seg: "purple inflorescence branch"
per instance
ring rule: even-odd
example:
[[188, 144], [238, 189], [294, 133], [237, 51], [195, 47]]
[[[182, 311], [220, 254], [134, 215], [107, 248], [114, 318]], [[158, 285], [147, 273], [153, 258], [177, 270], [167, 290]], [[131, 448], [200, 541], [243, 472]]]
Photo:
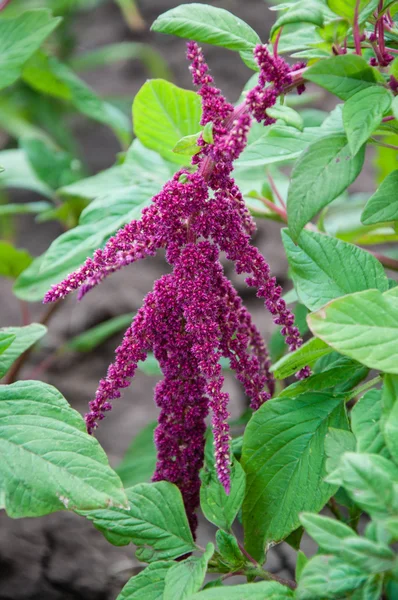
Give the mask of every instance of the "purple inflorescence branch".
[[[303, 344], [293, 318], [281, 296], [282, 290], [270, 273], [269, 264], [250, 240], [256, 226], [232, 177], [233, 163], [244, 150], [253, 117], [264, 124], [275, 122], [265, 111], [295, 82], [294, 73], [281, 58], [269, 54], [265, 46], [257, 45], [255, 55], [260, 68], [258, 84], [248, 93], [245, 102], [234, 108], [214, 85], [202, 52], [196, 43], [190, 41], [187, 53], [194, 82], [202, 99], [202, 126], [212, 122], [213, 144], [199, 139], [200, 152], [192, 158], [192, 169], [180, 169], [153, 199], [151, 205], [143, 210], [141, 219], [130, 223], [121, 229], [79, 269], [49, 291], [44, 302], [56, 301], [79, 288], [79, 298], [110, 274], [163, 248], [173, 271], [156, 281], [116, 351], [116, 357], [105, 378], [101, 380], [94, 399], [90, 403], [90, 412], [85, 416], [88, 432], [92, 433], [111, 406], [111, 400], [120, 396], [120, 390], [129, 385], [139, 362], [151, 351], [159, 362], [164, 378], [156, 387], [155, 400], [161, 410], [155, 436], [158, 455], [154, 481], [167, 480], [177, 485], [181, 490], [192, 530], [196, 528], [195, 511], [199, 502], [199, 471], [203, 463], [205, 418], [211, 410], [215, 458], [218, 477], [226, 492], [230, 492], [230, 436], [228, 422], [228, 395], [223, 389], [224, 380], [220, 364], [221, 357], [229, 359], [231, 367], [242, 384], [255, 411], [275, 392], [267, 350], [261, 336], [231, 282], [225, 277], [220, 260], [221, 251], [235, 264], [236, 273], [245, 273], [247, 285], [254, 287], [283, 334], [291, 351]], [[310, 371], [306, 367], [297, 375], [301, 378], [308, 376]]]

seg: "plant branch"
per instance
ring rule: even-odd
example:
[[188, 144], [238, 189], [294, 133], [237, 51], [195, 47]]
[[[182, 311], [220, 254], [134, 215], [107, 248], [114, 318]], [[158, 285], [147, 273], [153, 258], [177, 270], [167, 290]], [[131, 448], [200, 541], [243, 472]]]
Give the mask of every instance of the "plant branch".
[[[10, 384], [16, 381], [20, 371], [29, 357], [32, 351], [34, 346], [25, 351], [14, 363], [10, 369], [5, 380], [5, 384]], [[46, 325], [60, 306], [60, 302], [59, 301], [49, 306], [49, 307], [44, 313], [39, 323], [43, 325]]]
[[267, 170], [267, 177], [273, 192], [279, 201], [281, 205], [285, 210], [285, 214], [286, 212], [286, 205], [284, 201], [284, 200], [278, 190], [274, 180], [270, 173]]
[[360, 39], [359, 18], [359, 10], [360, 0], [356, 0], [354, 16], [353, 33], [354, 40], [355, 46], [355, 51], [357, 55], [361, 56], [362, 54], [361, 43]]
[[331, 497], [328, 503], [328, 506], [333, 515], [335, 516], [337, 520], [342, 521], [344, 521], [343, 516], [338, 507], [336, 501], [334, 497]]

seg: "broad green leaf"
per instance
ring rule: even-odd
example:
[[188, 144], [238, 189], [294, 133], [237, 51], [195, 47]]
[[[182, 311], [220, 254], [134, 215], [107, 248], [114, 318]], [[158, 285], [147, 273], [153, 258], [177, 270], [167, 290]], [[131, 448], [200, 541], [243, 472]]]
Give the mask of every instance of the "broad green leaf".
[[388, 449], [396, 463], [398, 464], [398, 377], [393, 375], [386, 375], [384, 378], [384, 385], [382, 398], [383, 408], [383, 417], [381, 423], [382, 430]]
[[132, 542], [138, 547], [137, 557], [144, 562], [152, 562], [159, 560], [175, 558], [196, 550], [186, 515], [180, 491], [175, 485], [165, 481], [154, 483], [145, 483], [139, 484], [126, 490], [129, 505], [129, 509], [110, 509], [79, 512], [93, 522], [96, 528], [100, 530], [109, 542], [118, 546], [126, 545]]
[[73, 70], [79, 72], [98, 68], [102, 68], [107, 65], [113, 65], [113, 63], [137, 59], [142, 61], [152, 77], [158, 77], [173, 80], [173, 75], [168, 66], [167, 62], [163, 57], [161, 53], [150, 45], [145, 43], [125, 41], [123, 42], [107, 44], [85, 52], [73, 57], [68, 61]]
[[327, 476], [327, 480], [339, 481], [344, 487], [348, 494], [357, 505], [375, 518], [383, 518], [396, 515], [398, 511], [398, 467], [393, 463], [380, 455], [354, 452], [356, 453], [346, 452], [341, 458], [338, 470]]
[[301, 115], [296, 111], [288, 106], [282, 105], [276, 105], [267, 109], [267, 115], [275, 119], [279, 119], [284, 121], [287, 126], [291, 126], [301, 131], [303, 130], [303, 121]]
[[0, 447], [2, 458], [0, 469], [0, 486], [5, 494], [5, 506], [8, 514], [13, 518], [45, 515], [62, 509], [83, 510], [113, 506], [125, 506], [127, 501], [120, 479], [109, 466], [106, 455], [95, 438], [87, 434], [84, 422], [80, 415], [70, 407], [59, 391], [47, 384], [35, 381], [21, 381], [10, 385], [0, 386]]
[[394, 117], [398, 120], [398, 102], [397, 97], [395, 97], [392, 103], [392, 109]]
[[324, 18], [321, 4], [315, 0], [300, 0], [302, 1], [296, 2], [280, 15], [273, 26], [270, 34], [271, 38], [278, 29], [288, 24], [305, 23], [311, 23], [321, 27], [323, 24]]
[[38, 202], [18, 203], [9, 203], [0, 205], [0, 216], [5, 216], [19, 214], [39, 214], [47, 211], [52, 208], [53, 205], [48, 202], [42, 201], [36, 201]]
[[[357, 4], [356, 0], [328, 0], [327, 3], [331, 10], [336, 14], [349, 20], [351, 24], [354, 22], [355, 10]], [[359, 23], [363, 23], [367, 18], [378, 6], [378, 0], [360, 0], [358, 5], [359, 19]]]
[[103, 322], [74, 337], [65, 344], [67, 349], [79, 352], [90, 352], [110, 337], [121, 330], [126, 328], [130, 325], [135, 313], [127, 313], [129, 314], [120, 315]]
[[390, 455], [385, 443], [381, 429], [382, 408], [381, 397], [381, 390], [370, 390], [363, 395], [353, 408], [351, 412], [351, 427], [357, 441], [357, 450], [360, 452], [367, 452], [375, 454], [380, 454], [388, 459]]
[[364, 584], [368, 576], [364, 571], [345, 562], [334, 556], [327, 556], [319, 555], [310, 559], [302, 571], [296, 594], [297, 600], [321, 600], [340, 598], [346, 598], [349, 592], [356, 590]]
[[157, 423], [153, 422], [145, 427], [134, 437], [121, 462], [115, 469], [126, 488], [141, 483], [150, 481], [155, 469], [156, 461], [156, 450], [154, 442], [154, 433]]
[[0, 174], [0, 187], [15, 188], [20, 188], [30, 190], [38, 193], [48, 198], [53, 198], [53, 191], [43, 182], [39, 179], [30, 164], [24, 151], [19, 149], [13, 149], [0, 152], [0, 163], [4, 169]]
[[4, 241], [0, 241], [0, 276], [7, 277], [13, 279], [17, 278], [22, 271], [29, 266], [33, 259], [31, 255], [25, 250], [15, 248], [12, 244]]
[[247, 146], [239, 158], [235, 163], [236, 167], [249, 167], [262, 166], [270, 164], [283, 163], [297, 158], [307, 148], [308, 144], [317, 139], [318, 135], [312, 128], [305, 129], [302, 133], [291, 127], [275, 126], [267, 128], [260, 126], [254, 125], [249, 133]]
[[330, 427], [328, 430], [325, 440], [325, 452], [327, 457], [326, 464], [326, 470], [328, 474], [332, 473], [339, 465], [341, 456], [346, 452], [354, 451], [356, 447], [356, 441], [355, 437], [351, 431]]
[[131, 136], [131, 128], [129, 120], [119, 109], [103, 100], [66, 65], [53, 56], [48, 56], [43, 52], [37, 52], [29, 61], [23, 71], [23, 80], [35, 90], [53, 97], [69, 102], [80, 112], [88, 117], [112, 128], [115, 133], [124, 144], [129, 143]]
[[319, 515], [308, 513], [304, 513], [299, 517], [307, 532], [317, 543], [322, 551], [328, 554], [332, 554], [352, 565], [369, 574], [377, 573], [393, 568], [394, 560], [394, 553], [385, 545], [360, 537], [347, 525], [330, 518]]
[[79, 160], [68, 153], [55, 147], [42, 139], [31, 137], [21, 139], [21, 145], [33, 169], [40, 180], [54, 190], [82, 178], [83, 176], [82, 166]]
[[190, 598], [194, 593], [198, 591], [203, 584], [205, 577], [208, 563], [214, 552], [214, 546], [209, 542], [204, 553], [201, 557], [190, 556], [185, 560], [174, 565], [166, 574], [163, 600], [184, 600]]
[[346, 391], [346, 384], [352, 384], [347, 387], [350, 388], [365, 377], [367, 373], [367, 369], [355, 361], [351, 360], [341, 356], [341, 360], [332, 365], [323, 372], [316, 373], [305, 379], [297, 381], [282, 390], [278, 395], [279, 398], [284, 397], [294, 397], [307, 391], [318, 391], [325, 390], [329, 388], [333, 388], [338, 392]]
[[126, 154], [124, 162], [111, 167], [93, 176], [86, 178], [62, 188], [57, 192], [64, 197], [77, 197], [90, 200], [110, 194], [122, 191], [127, 192], [131, 187], [144, 181], [155, 182], [161, 185], [173, 174], [170, 165], [155, 152], [147, 148], [140, 143], [138, 139], [135, 139]]
[[304, 568], [308, 561], [308, 559], [306, 555], [305, 555], [303, 551], [299, 550], [297, 554], [297, 558], [295, 570], [295, 578], [297, 583], [300, 581], [301, 575]]
[[189, 164], [189, 158], [174, 153], [173, 149], [181, 138], [197, 133], [200, 127], [201, 107], [200, 97], [195, 93], [178, 87], [171, 83], [161, 79], [155, 79], [146, 82], [134, 98], [133, 107], [133, 122], [135, 134], [144, 146], [157, 151], [160, 155], [169, 160], [181, 164]]
[[209, 434], [206, 442], [205, 463], [201, 473], [200, 503], [202, 511], [206, 519], [223, 529], [229, 530], [236, 517], [244, 498], [246, 481], [245, 474], [239, 462], [234, 458], [231, 470], [231, 487], [230, 494], [226, 495], [224, 488], [220, 483], [217, 476], [214, 460], [213, 441], [213, 436]]
[[321, 357], [331, 352], [332, 350], [326, 343], [316, 338], [311, 338], [295, 351], [284, 356], [271, 367], [271, 370], [277, 379], [283, 379], [295, 373], [305, 366], [311, 366]]
[[276, 582], [269, 582], [254, 583], [232, 586], [218, 587], [205, 590], [191, 596], [189, 600], [274, 600], [288, 600], [294, 598], [294, 591]]
[[303, 227], [321, 210], [341, 194], [356, 178], [361, 171], [364, 159], [364, 147], [352, 158], [346, 137], [340, 134], [333, 134], [312, 143], [303, 153], [294, 168], [288, 193], [287, 206], [289, 231], [295, 243]]
[[397, 302], [389, 292], [383, 294], [377, 290], [367, 290], [339, 298], [331, 302], [316, 312], [308, 315], [307, 320], [311, 331], [318, 337], [337, 351], [371, 368], [377, 369], [390, 373], [398, 373], [398, 347], [397, 343], [398, 325], [398, 317]]
[[14, 19], [0, 18], [0, 89], [12, 84], [19, 78], [24, 65], [31, 55], [35, 53], [43, 42], [50, 34], [60, 22], [61, 19], [52, 17], [50, 10], [24, 10], [23, 13]]
[[201, 134], [199, 133], [183, 137], [177, 143], [172, 150], [174, 153], [183, 155], [188, 156], [192, 156], [198, 153], [202, 149], [198, 146], [197, 142]]
[[234, 570], [238, 570], [247, 563], [247, 558], [243, 554], [234, 535], [233, 535], [222, 530], [218, 530], [216, 534], [216, 540], [218, 549], [223, 561]]
[[344, 127], [347, 137], [350, 150], [352, 155], [356, 154], [381, 122], [383, 115], [389, 110], [392, 100], [392, 94], [385, 88], [376, 85], [364, 89], [351, 96], [344, 105], [343, 110], [343, 119]]
[[356, 246], [321, 233], [310, 231], [302, 231], [296, 245], [292, 240], [288, 229], [283, 229], [282, 238], [296, 291], [301, 302], [314, 312], [331, 300], [347, 294], [372, 288], [378, 289], [383, 292], [388, 290], [388, 281], [383, 267], [379, 261], [368, 252]]
[[170, 568], [175, 565], [175, 561], [158, 561], [149, 565], [142, 571], [132, 577], [123, 588], [116, 600], [163, 600], [163, 593], [165, 585], [165, 578]]
[[309, 24], [305, 25], [297, 24], [289, 24], [284, 27], [278, 46], [278, 54], [290, 54], [298, 50], [308, 49], [313, 50], [313, 46], [319, 45], [323, 41], [317, 30], [316, 26]]
[[367, 225], [391, 221], [398, 221], [398, 170], [396, 170], [387, 175], [375, 193], [369, 200], [362, 214], [361, 218], [362, 224]]
[[299, 514], [304, 510], [319, 511], [336, 489], [324, 482], [325, 470], [325, 460], [324, 443], [328, 427], [347, 428], [344, 404], [342, 398], [319, 392], [304, 394], [294, 399], [287, 398], [270, 400], [254, 413], [245, 431], [242, 455], [242, 464], [247, 476], [246, 494], [243, 506], [243, 521], [245, 532], [245, 546], [250, 554], [261, 561], [264, 555], [264, 548], [267, 543], [281, 541], [300, 525]]
[[154, 31], [173, 35], [230, 49], [238, 51], [249, 51], [254, 49], [255, 45], [262, 42], [256, 32], [246, 23], [226, 10], [212, 6], [194, 3], [180, 5], [162, 14], [156, 19], [151, 28]]
[[7, 349], [16, 338], [16, 335], [13, 333], [5, 333], [4, 331], [0, 331], [0, 355], [4, 353], [6, 349]]
[[4, 376], [16, 359], [40, 339], [45, 335], [47, 328], [43, 325], [36, 323], [35, 323], [22, 327], [8, 327], [0, 329], [0, 333], [7, 336], [15, 336], [15, 340], [11, 344], [2, 354], [0, 358], [0, 378]]
[[351, 595], [350, 600], [378, 600], [382, 597], [383, 585], [383, 574], [379, 575], [370, 576], [363, 587], [357, 590]]
[[307, 79], [326, 89], [340, 98], [346, 100], [358, 92], [379, 82], [379, 78], [376, 70], [369, 66], [365, 59], [359, 56], [352, 54], [346, 54], [319, 61], [313, 65], [307, 70], [305, 75]]
[[78, 226], [56, 238], [47, 251], [33, 262], [19, 277], [14, 288], [15, 294], [20, 298], [29, 301], [41, 300], [48, 289], [79, 267], [96, 249], [103, 246], [110, 236], [126, 223], [134, 219], [139, 219], [143, 207], [147, 205], [152, 197], [159, 190], [158, 185], [151, 183], [144, 183], [140, 185], [133, 185], [126, 189], [97, 198], [82, 212]]

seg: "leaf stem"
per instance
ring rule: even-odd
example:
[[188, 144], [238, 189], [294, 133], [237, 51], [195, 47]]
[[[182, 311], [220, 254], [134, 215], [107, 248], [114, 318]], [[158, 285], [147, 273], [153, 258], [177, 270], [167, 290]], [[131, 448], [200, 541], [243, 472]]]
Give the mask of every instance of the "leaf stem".
[[259, 200], [273, 212], [279, 215], [284, 223], [287, 223], [287, 215], [286, 210], [276, 205], [270, 200], [269, 199], [259, 195], [255, 197]]
[[379, 375], [366, 382], [362, 385], [357, 387], [352, 390], [347, 399], [348, 400], [350, 400], [365, 391], [373, 387], [382, 380], [382, 377]]
[[335, 516], [337, 520], [341, 521], [345, 521], [344, 520], [343, 516], [337, 505], [336, 501], [334, 497], [331, 497], [328, 503], [328, 506], [333, 515]]
[[371, 138], [371, 141], [377, 145], [398, 151], [398, 146], [382, 142]]
[[286, 215], [286, 205], [283, 198], [282, 197], [278, 190], [274, 180], [270, 173], [267, 170], [267, 177], [270, 184], [272, 190], [275, 195], [284, 209]]

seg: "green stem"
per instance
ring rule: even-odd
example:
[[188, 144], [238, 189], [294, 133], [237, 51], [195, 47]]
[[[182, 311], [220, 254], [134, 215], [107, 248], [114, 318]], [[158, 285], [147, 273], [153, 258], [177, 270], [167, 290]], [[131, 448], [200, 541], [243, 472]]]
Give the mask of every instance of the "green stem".
[[364, 384], [353, 389], [347, 399], [348, 400], [352, 399], [353, 398], [367, 390], [373, 387], [382, 380], [382, 377], [379, 375], [372, 379], [364, 383]]
[[341, 521], [345, 521], [344, 520], [343, 516], [339, 509], [335, 500], [333, 496], [328, 502], [328, 506], [333, 515], [335, 516], [337, 520]]

